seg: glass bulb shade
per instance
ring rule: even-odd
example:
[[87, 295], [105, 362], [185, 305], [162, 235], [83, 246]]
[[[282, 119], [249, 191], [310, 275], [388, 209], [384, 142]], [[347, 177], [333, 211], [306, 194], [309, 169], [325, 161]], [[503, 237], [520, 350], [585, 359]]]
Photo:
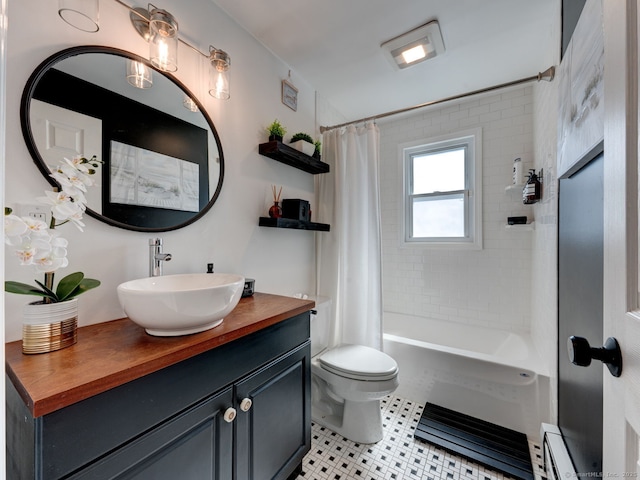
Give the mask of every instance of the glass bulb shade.
[[183, 101], [183, 106], [187, 109], [192, 112], [197, 112], [200, 110], [199, 109], [197, 105], [193, 99], [186, 95], [185, 94]]
[[229, 74], [230, 62], [230, 56], [225, 52], [210, 45], [209, 50], [210, 55], [209, 57], [211, 64], [209, 87], [209, 94], [214, 97], [219, 99], [226, 100], [230, 98], [230, 78]]
[[177, 57], [178, 47], [178, 25], [172, 15], [163, 10], [155, 9], [150, 12], [149, 31], [150, 60], [152, 64], [161, 70], [171, 72], [177, 71], [178, 67]]
[[58, 13], [63, 20], [70, 25], [82, 31], [93, 33], [99, 31], [99, 0], [58, 0]]
[[153, 83], [152, 74], [152, 69], [148, 67], [143, 63], [131, 60], [127, 60], [126, 65], [126, 75], [128, 83], [135, 87], [142, 89], [146, 89], [151, 87]]
[[152, 32], [149, 40], [150, 52], [150, 60], [152, 64], [161, 70], [169, 72], [174, 72], [178, 70], [177, 59], [177, 52], [178, 42], [177, 37], [171, 38], [161, 36]]
[[210, 74], [209, 94], [214, 97], [219, 99], [226, 100], [230, 98], [230, 77], [228, 68], [219, 68], [214, 65], [211, 69]]

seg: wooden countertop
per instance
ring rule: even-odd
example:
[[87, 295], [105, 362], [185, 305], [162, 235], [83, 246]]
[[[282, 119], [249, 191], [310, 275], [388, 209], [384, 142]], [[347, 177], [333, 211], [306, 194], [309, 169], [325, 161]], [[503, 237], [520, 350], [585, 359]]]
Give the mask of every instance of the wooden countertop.
[[64, 349], [44, 354], [26, 355], [22, 353], [22, 340], [5, 344], [6, 372], [34, 417], [42, 416], [164, 368], [312, 309], [315, 305], [314, 301], [260, 293], [256, 293], [251, 297], [241, 299], [237, 307], [228, 315], [220, 326], [198, 334], [175, 337], [156, 337], [148, 335], [142, 327], [125, 318], [79, 328], [77, 344]]

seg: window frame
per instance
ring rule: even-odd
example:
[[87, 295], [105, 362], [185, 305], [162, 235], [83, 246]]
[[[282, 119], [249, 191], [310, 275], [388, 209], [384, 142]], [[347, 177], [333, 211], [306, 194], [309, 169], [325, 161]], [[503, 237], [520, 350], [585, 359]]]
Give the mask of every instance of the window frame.
[[[402, 184], [401, 216], [403, 220], [400, 234], [404, 245], [411, 246], [482, 249], [482, 130], [479, 128], [467, 131], [457, 132], [435, 138], [428, 138], [399, 145], [399, 152], [401, 171]], [[463, 190], [440, 192], [425, 194], [412, 194], [410, 190], [413, 178], [413, 157], [421, 155], [456, 149], [460, 147], [465, 148], [465, 185]], [[412, 236], [413, 216], [413, 206], [415, 198], [442, 198], [453, 197], [464, 193], [465, 204], [464, 209], [465, 237], [416, 237]]]

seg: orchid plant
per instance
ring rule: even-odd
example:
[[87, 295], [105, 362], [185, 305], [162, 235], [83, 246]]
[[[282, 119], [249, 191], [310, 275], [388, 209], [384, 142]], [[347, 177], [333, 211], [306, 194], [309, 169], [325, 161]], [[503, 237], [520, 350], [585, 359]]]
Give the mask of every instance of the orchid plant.
[[39, 219], [15, 216], [9, 208], [5, 209], [5, 243], [14, 248], [21, 265], [34, 266], [37, 272], [44, 274], [44, 282], [35, 280], [36, 286], [14, 281], [5, 281], [5, 291], [11, 293], [44, 297], [42, 303], [57, 303], [72, 299], [83, 293], [100, 285], [100, 281], [84, 277], [83, 272], [76, 272], [62, 278], [54, 291], [54, 275], [57, 270], [68, 266], [67, 251], [68, 241], [59, 235], [55, 228], [66, 223], [72, 223], [82, 232], [85, 225], [82, 221], [87, 201], [85, 195], [87, 188], [96, 183], [92, 177], [101, 163], [95, 156], [88, 159], [82, 156], [77, 156], [70, 160], [66, 158], [56, 168], [52, 168], [52, 176], [60, 186], [59, 190], [45, 191], [45, 197], [36, 197], [37, 201], [49, 205], [51, 209], [51, 219], [49, 225]]

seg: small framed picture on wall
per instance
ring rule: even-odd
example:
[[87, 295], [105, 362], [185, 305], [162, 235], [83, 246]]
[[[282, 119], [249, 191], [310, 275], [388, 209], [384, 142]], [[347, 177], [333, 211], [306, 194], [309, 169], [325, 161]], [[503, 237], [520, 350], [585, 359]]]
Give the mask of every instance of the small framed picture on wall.
[[282, 103], [290, 108], [295, 111], [297, 111], [297, 101], [298, 89], [293, 86], [290, 82], [286, 80], [282, 80]]

